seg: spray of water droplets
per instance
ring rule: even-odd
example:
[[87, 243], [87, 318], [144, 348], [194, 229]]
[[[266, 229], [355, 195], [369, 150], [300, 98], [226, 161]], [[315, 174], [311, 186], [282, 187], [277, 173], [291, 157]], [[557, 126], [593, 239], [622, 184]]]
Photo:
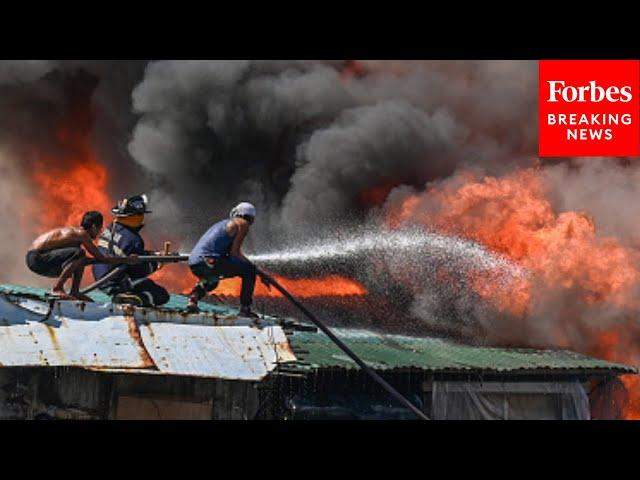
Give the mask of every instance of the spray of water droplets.
[[461, 238], [418, 229], [384, 230], [374, 226], [347, 235], [308, 242], [298, 242], [297, 246], [249, 256], [252, 261], [270, 271], [290, 277], [320, 277], [331, 274], [339, 274], [356, 280], [364, 286], [368, 293], [364, 298], [351, 301], [344, 310], [332, 310], [335, 301], [327, 299], [324, 304], [316, 301], [314, 308], [324, 308], [321, 312], [324, 318], [330, 318], [338, 324], [368, 321], [367, 326], [403, 332], [413, 331], [451, 335], [461, 338], [474, 338], [480, 327], [496, 318], [496, 311], [490, 302], [478, 292], [478, 285], [489, 284], [497, 292], [508, 292], [524, 278], [530, 275], [527, 270], [477, 243]]
[[523, 277], [527, 272], [504, 257], [488, 250], [480, 244], [457, 237], [419, 230], [385, 231], [365, 231], [347, 238], [337, 238], [305, 244], [292, 248], [249, 256], [251, 260], [265, 267], [286, 273], [310, 274], [317, 271], [326, 272], [334, 267], [341, 271], [356, 268], [364, 261], [373, 261], [382, 259], [398, 264], [416, 265], [416, 261], [422, 265], [429, 266], [441, 265], [468, 271], [489, 271], [510, 277]]

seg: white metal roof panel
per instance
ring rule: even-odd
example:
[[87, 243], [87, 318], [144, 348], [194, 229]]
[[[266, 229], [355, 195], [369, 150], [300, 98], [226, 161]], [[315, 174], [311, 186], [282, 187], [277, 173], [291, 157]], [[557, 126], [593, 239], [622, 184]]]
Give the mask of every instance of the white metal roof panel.
[[259, 328], [245, 326], [225, 327], [174, 324], [166, 323], [140, 324], [141, 338], [156, 366], [159, 370], [168, 374], [244, 380], [259, 380], [276, 367], [278, 362], [296, 361], [289, 347], [287, 338], [279, 326], [270, 326]]
[[0, 366], [76, 366], [94, 370], [142, 372], [215, 378], [250, 380], [259, 380], [276, 367], [277, 363], [296, 361], [282, 327], [269, 322], [252, 323], [249, 319], [241, 318], [234, 325], [231, 318], [222, 319], [221, 326], [215, 318], [195, 318], [199, 315], [169, 314], [151, 309], [135, 309], [131, 315], [118, 305], [64, 301], [47, 301], [6, 294], [0, 296]]

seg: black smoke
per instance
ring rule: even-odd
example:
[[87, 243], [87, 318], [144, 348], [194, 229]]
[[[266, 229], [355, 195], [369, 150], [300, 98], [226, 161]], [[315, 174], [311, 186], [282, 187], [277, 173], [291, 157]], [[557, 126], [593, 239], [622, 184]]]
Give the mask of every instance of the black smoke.
[[154, 178], [159, 198], [169, 207], [161, 222], [193, 242], [206, 225], [226, 214], [236, 201], [247, 200], [256, 203], [261, 215], [252, 238], [255, 250], [287, 243], [301, 237], [317, 237], [363, 219], [372, 205], [362, 205], [360, 193], [389, 181], [421, 187], [428, 181], [450, 175], [463, 164], [481, 166], [494, 174], [532, 161], [536, 148], [536, 98], [533, 94], [536, 80], [536, 62], [363, 62], [359, 76], [345, 76], [346, 62], [292, 61], [161, 61], [148, 64], [143, 79], [133, 92], [133, 107], [140, 117], [128, 148], [133, 158]]

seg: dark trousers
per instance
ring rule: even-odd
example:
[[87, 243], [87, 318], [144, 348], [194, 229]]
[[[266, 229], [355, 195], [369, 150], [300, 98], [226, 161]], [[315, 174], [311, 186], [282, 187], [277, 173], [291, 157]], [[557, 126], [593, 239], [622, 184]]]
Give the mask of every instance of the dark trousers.
[[145, 305], [154, 306], [160, 306], [165, 304], [170, 300], [170, 295], [167, 290], [149, 279], [146, 279], [138, 283], [133, 287], [132, 291], [142, 297]]
[[225, 278], [240, 277], [242, 280], [240, 302], [243, 307], [247, 307], [251, 306], [256, 279], [256, 270], [254, 265], [243, 260], [237, 257], [225, 257], [217, 259], [212, 267], [208, 266], [204, 261], [200, 263], [190, 266], [192, 273], [200, 279], [200, 282], [196, 285], [192, 291], [192, 296], [194, 296], [199, 300], [217, 287], [220, 278]]
[[84, 250], [80, 247], [65, 247], [42, 252], [32, 250], [27, 253], [26, 259], [26, 263], [29, 269], [35, 273], [47, 277], [55, 278], [60, 276], [64, 268], [70, 263], [85, 256]]
[[136, 284], [132, 287], [127, 286], [126, 282], [116, 283], [102, 288], [101, 290], [111, 296], [123, 293], [132, 293], [140, 296], [144, 306], [160, 306], [166, 304], [170, 299], [170, 295], [167, 290], [149, 279], [145, 279]]

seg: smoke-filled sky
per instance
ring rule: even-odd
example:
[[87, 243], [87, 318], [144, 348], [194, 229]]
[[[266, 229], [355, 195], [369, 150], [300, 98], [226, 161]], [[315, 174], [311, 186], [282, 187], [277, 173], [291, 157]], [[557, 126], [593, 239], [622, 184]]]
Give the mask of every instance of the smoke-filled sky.
[[362, 205], [361, 192], [390, 182], [423, 186], [425, 182], [452, 174], [458, 165], [480, 166], [497, 173], [514, 164], [528, 163], [536, 148], [535, 62], [410, 62], [384, 61], [359, 62], [359, 73], [351, 74], [349, 61], [176, 61], [138, 62], [126, 61], [4, 61], [0, 63], [0, 144], [6, 152], [4, 163], [28, 168], [33, 147], [56, 150], [55, 127], [73, 103], [90, 99], [96, 115], [92, 134], [101, 160], [110, 167], [109, 192], [113, 197], [147, 190], [155, 206], [154, 223], [159, 234], [176, 232], [175, 237], [194, 241], [204, 226], [227, 212], [236, 201], [246, 199], [258, 204], [262, 220], [256, 227], [265, 233], [254, 240], [255, 244], [284, 235], [319, 234], [328, 225], [361, 219], [370, 205]]
[[[180, 227], [200, 225], [227, 212], [234, 199], [244, 198], [257, 204], [262, 214], [264, 234], [254, 239], [257, 245], [287, 235], [318, 235], [345, 222], [361, 220], [370, 205], [362, 205], [361, 194], [368, 189], [393, 183], [424, 186], [425, 182], [452, 174], [461, 165], [481, 166], [493, 173], [503, 171], [511, 165], [529, 163], [537, 148], [535, 87], [537, 66], [535, 62], [360, 62], [365, 74], [349, 75], [349, 66], [342, 62], [277, 61], [162, 61], [148, 64], [144, 76], [132, 92], [132, 107], [138, 118], [129, 146], [130, 157], [156, 179], [160, 194], [187, 217]], [[195, 235], [198, 228], [184, 233]]]
[[[408, 196], [457, 182], [462, 171], [497, 178], [537, 164], [537, 61], [228, 61], [0, 61], [0, 204], [4, 221], [0, 233], [0, 258], [4, 265], [1, 280], [43, 284], [24, 267], [24, 254], [34, 232], [25, 232], [24, 205], [34, 198], [33, 169], [46, 173], [50, 166], [37, 161], [45, 151], [49, 158], [66, 158], [56, 128], [80, 107], [91, 105], [92, 116], [75, 119], [78, 129], [89, 127], [95, 153], [108, 170], [108, 194], [111, 199], [144, 192], [150, 196], [152, 213], [147, 220], [146, 234], [158, 247], [167, 237], [187, 251], [210, 224], [221, 218], [240, 200], [256, 203], [259, 217], [247, 242], [247, 251], [257, 253], [299, 246], [305, 242], [347, 236], [362, 225], [375, 230], [381, 218], [401, 204]], [[638, 241], [640, 230], [632, 209], [640, 199], [639, 168], [604, 159], [578, 160], [541, 168], [554, 212], [587, 211], [597, 226], [598, 236], [614, 236], [627, 245]], [[430, 321], [438, 316], [435, 294], [420, 287], [408, 310]], [[487, 315], [469, 312], [469, 298], [455, 298], [465, 315]], [[366, 285], [373, 267], [367, 264], [356, 276]], [[429, 211], [430, 199], [421, 204]], [[402, 264], [387, 268], [402, 270]]]
[[[203, 232], [241, 200], [257, 205], [258, 215], [244, 250], [261, 258], [276, 272], [295, 276], [340, 274], [360, 282], [370, 294], [358, 301], [372, 327], [435, 331], [477, 343], [564, 348], [640, 366], [640, 248], [640, 226], [635, 213], [640, 201], [640, 169], [636, 160], [603, 158], [541, 160], [537, 158], [538, 64], [531, 61], [111, 61], [0, 61], [0, 281], [46, 286], [52, 283], [28, 271], [23, 260], [31, 240], [44, 229], [43, 218], [59, 210], [41, 190], [57, 187], [62, 198], [74, 197], [78, 212], [99, 208], [106, 214], [110, 203], [121, 197], [147, 192], [152, 205], [143, 234], [157, 249], [165, 239], [187, 252]], [[93, 162], [92, 167], [77, 174], [78, 189], [58, 180], [83, 162]], [[634, 417], [640, 418], [640, 381], [626, 386], [634, 392]], [[97, 197], [88, 187], [101, 184]]]

